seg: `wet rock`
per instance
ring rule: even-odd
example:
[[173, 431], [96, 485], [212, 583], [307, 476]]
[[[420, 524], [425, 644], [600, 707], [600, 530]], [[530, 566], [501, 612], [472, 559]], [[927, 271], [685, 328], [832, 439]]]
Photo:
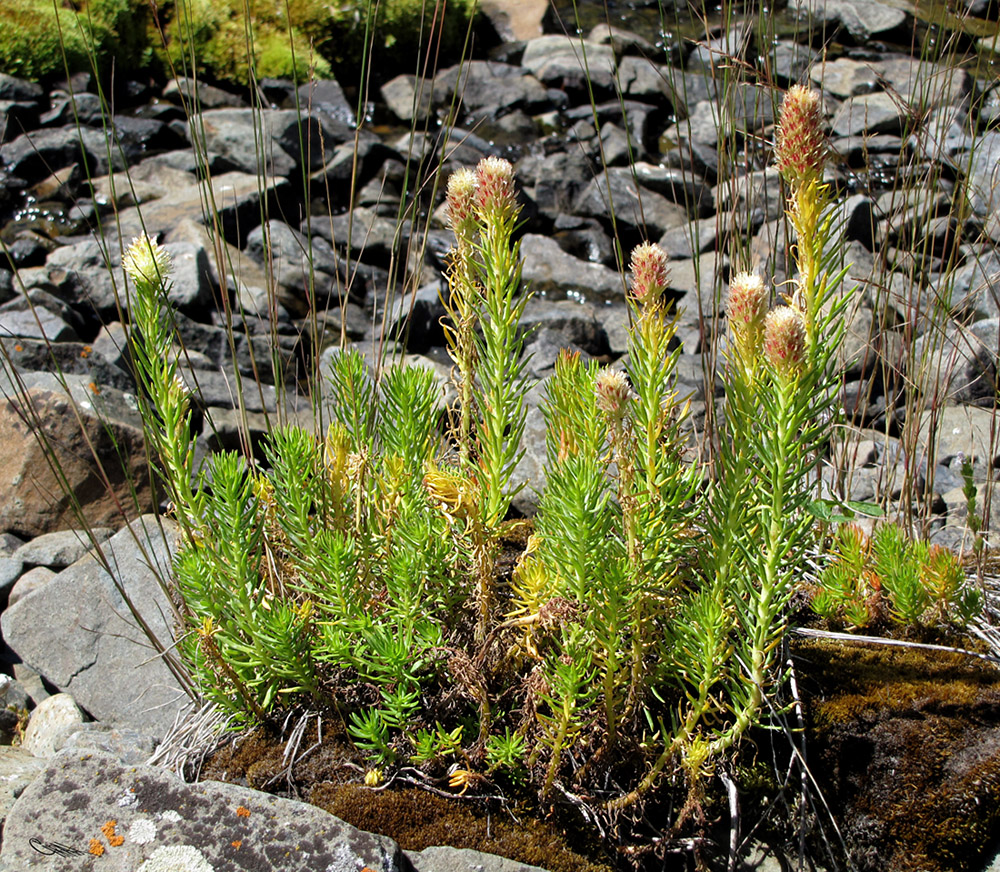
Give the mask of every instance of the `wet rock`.
[[903, 27], [908, 22], [908, 15], [904, 10], [873, 0], [824, 0], [820, 3], [815, 0], [790, 0], [788, 9], [808, 18], [813, 26], [821, 26], [828, 23], [836, 23], [843, 27], [852, 38], [860, 44], [874, 37], [891, 33]]
[[521, 250], [525, 260], [522, 278], [535, 293], [558, 298], [569, 296], [578, 299], [604, 299], [621, 295], [623, 286], [621, 278], [617, 272], [597, 263], [581, 259], [565, 252], [556, 241], [539, 235], [527, 234], [521, 241]]

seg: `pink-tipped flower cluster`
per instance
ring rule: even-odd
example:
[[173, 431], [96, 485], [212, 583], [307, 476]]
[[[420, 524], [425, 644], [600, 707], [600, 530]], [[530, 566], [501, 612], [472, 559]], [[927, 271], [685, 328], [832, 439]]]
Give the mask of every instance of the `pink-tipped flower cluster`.
[[632, 274], [632, 297], [641, 305], [650, 306], [658, 302], [667, 286], [669, 273], [667, 254], [657, 245], [646, 241], [634, 249], [631, 256], [630, 267]]
[[470, 168], [461, 168], [451, 175], [447, 183], [446, 208], [448, 224], [460, 240], [471, 240], [475, 234], [476, 226], [475, 206], [476, 184], [476, 172]]
[[758, 274], [742, 272], [737, 274], [731, 281], [727, 309], [727, 316], [737, 350], [746, 361], [754, 360], [760, 347], [770, 300], [770, 293], [762, 278]]
[[775, 158], [777, 167], [787, 182], [796, 187], [812, 181], [820, 181], [828, 154], [827, 143], [823, 131], [823, 117], [820, 97], [817, 92], [800, 85], [793, 85], [788, 91], [780, 108]]
[[804, 319], [798, 310], [790, 306], [782, 306], [769, 313], [766, 319], [764, 333], [764, 353], [767, 360], [779, 378], [784, 381], [791, 381], [801, 373], [805, 365], [806, 349], [806, 329]]
[[480, 161], [476, 170], [475, 205], [476, 211], [482, 221], [487, 223], [507, 221], [515, 216], [520, 209], [517, 203], [514, 181], [514, 170], [509, 161], [495, 156], [490, 156]]
[[600, 371], [596, 378], [596, 404], [598, 409], [610, 417], [613, 422], [619, 423], [626, 417], [631, 397], [631, 393], [628, 381], [625, 375], [620, 371], [605, 368]]

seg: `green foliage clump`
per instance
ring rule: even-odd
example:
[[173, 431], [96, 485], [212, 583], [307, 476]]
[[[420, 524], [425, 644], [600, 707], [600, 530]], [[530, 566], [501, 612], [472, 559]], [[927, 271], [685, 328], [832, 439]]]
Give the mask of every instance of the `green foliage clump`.
[[338, 67], [356, 68], [362, 60], [365, 47], [370, 44], [379, 67], [397, 72], [401, 61], [411, 64], [414, 57], [421, 57], [429, 45], [435, 45], [444, 57], [458, 56], [477, 13], [478, 0], [456, 0], [452, 2], [431, 4], [418, 0], [351, 0], [340, 5], [335, 14], [337, 24], [345, 33], [332, 49], [330, 57]]
[[[831, 224], [820, 158], [796, 164], [789, 206], [799, 229], [801, 278], [789, 304], [770, 311], [771, 292], [760, 277], [741, 272], [732, 283], [728, 314], [734, 341], [724, 369], [729, 405], [710, 479], [685, 451], [685, 404], [676, 393], [674, 333], [666, 254], [647, 242], [631, 254], [627, 374], [563, 353], [545, 390], [547, 483], [527, 546], [511, 570], [504, 546], [526, 524], [507, 520], [527, 414], [524, 399], [532, 387], [525, 365], [520, 250], [514, 238], [519, 212], [511, 164], [493, 156], [449, 179], [447, 217], [457, 241], [449, 262], [448, 338], [461, 406], [447, 431], [434, 378], [427, 370], [393, 366], [371, 375], [358, 352], [338, 354], [330, 374], [334, 421], [324, 437], [293, 426], [275, 429], [265, 438], [262, 466], [230, 452], [213, 457], [203, 478], [192, 467], [189, 399], [163, 347], [166, 253], [141, 237], [124, 260], [141, 298], [130, 338], [145, 392], [144, 416], [188, 543], [173, 567], [185, 611], [180, 648], [203, 693], [240, 722], [271, 722], [295, 703], [336, 705], [356, 746], [371, 760], [371, 782], [414, 761], [438, 770], [455, 757], [448, 784], [464, 791], [493, 776], [534, 786], [543, 797], [566, 791], [594, 792], [610, 815], [640, 799], [666, 772], [696, 783], [767, 713], [790, 598], [815, 529], [809, 510], [813, 474], [829, 439], [835, 353], [847, 301], [826, 256]], [[819, 99], [800, 88], [799, 102]]]
[[418, 0], [366, 0], [338, 5], [314, 0], [256, 0], [175, 0], [163, 7], [166, 47], [161, 53], [165, 62], [178, 73], [194, 69], [215, 79], [247, 84], [251, 73], [257, 78], [272, 77], [300, 80], [329, 78], [335, 70], [346, 81], [356, 79], [365, 59], [382, 73], [396, 69], [402, 59], [412, 58], [433, 42], [445, 52], [458, 53], [476, 9], [475, 0], [465, 0], [448, 6], [447, 15], [437, 14]]
[[857, 525], [844, 524], [835, 533], [829, 561], [820, 574], [812, 603], [815, 613], [828, 620], [843, 621], [854, 628], [863, 628], [876, 623], [886, 614], [896, 624], [913, 627], [934, 623], [951, 622], [964, 625], [981, 610], [981, 599], [978, 591], [971, 585], [957, 556], [946, 548], [908, 539], [900, 527], [894, 524], [881, 525], [869, 539]]
[[150, 58], [146, 33], [146, 3], [142, 0], [90, 0], [80, 6], [79, 11], [45, 0], [5, 0], [0, 6], [0, 72], [30, 80], [39, 80], [69, 72], [96, 70], [102, 74], [109, 73], [113, 63], [119, 72], [136, 69], [147, 63]]
[[321, 49], [332, 37], [333, 14], [329, 5], [313, 0], [297, 0], [288, 4], [281, 2], [260, 2], [251, 5], [243, 0], [179, 0], [165, 10], [166, 62], [179, 74], [193, 69], [221, 80], [247, 84], [251, 70], [257, 78], [272, 77], [302, 80], [311, 77], [322, 78], [331, 76], [331, 67], [321, 54]]

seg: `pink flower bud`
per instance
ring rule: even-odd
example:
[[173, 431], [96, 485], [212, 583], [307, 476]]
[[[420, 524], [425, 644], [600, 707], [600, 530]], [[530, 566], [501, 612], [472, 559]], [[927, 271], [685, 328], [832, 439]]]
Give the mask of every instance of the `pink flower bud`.
[[632, 253], [630, 267], [632, 274], [632, 293], [635, 300], [642, 305], [651, 305], [659, 301], [667, 285], [669, 272], [666, 253], [656, 244], [645, 242], [635, 248]]
[[608, 415], [613, 421], [621, 422], [626, 415], [631, 397], [631, 393], [628, 381], [625, 375], [620, 371], [603, 368], [596, 377], [596, 404], [598, 409]]
[[805, 363], [806, 341], [806, 329], [804, 320], [798, 310], [788, 306], [782, 306], [769, 313], [766, 319], [764, 334], [764, 353], [771, 366], [782, 380], [790, 380], [801, 372]]
[[513, 166], [508, 161], [498, 157], [490, 156], [480, 161], [476, 170], [476, 187], [475, 202], [478, 215], [483, 221], [504, 220], [517, 214], [519, 207], [516, 201]]
[[769, 290], [759, 275], [745, 272], [736, 275], [731, 281], [727, 309], [727, 316], [737, 350], [747, 362], [755, 359], [760, 345], [770, 298]]
[[447, 186], [446, 205], [447, 219], [450, 227], [459, 239], [471, 240], [475, 230], [475, 218], [474, 205], [476, 190], [476, 172], [469, 168], [462, 168], [453, 173], [449, 178]]
[[800, 85], [793, 85], [787, 92], [780, 109], [777, 139], [775, 152], [776, 166], [789, 184], [800, 185], [812, 180], [820, 181], [828, 152], [826, 140], [823, 131], [823, 117], [819, 93]]

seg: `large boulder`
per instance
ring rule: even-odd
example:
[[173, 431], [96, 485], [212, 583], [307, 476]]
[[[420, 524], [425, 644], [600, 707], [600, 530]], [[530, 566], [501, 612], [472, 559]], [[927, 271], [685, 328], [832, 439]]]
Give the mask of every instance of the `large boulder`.
[[65, 376], [69, 395], [56, 376], [46, 373], [26, 373], [22, 378], [23, 390], [9, 390], [0, 404], [0, 529], [26, 538], [79, 526], [78, 511], [82, 511], [91, 526], [120, 525], [123, 510], [137, 515], [156, 506], [156, 494], [150, 483], [141, 422], [131, 395], [89, 381], [87, 376]]
[[159, 738], [165, 735], [189, 700], [176, 679], [139, 625], [139, 619], [165, 649], [173, 643], [173, 608], [163, 586], [180, 536], [174, 523], [148, 515], [122, 530], [102, 546], [103, 561], [90, 554], [10, 606], [0, 617], [0, 627], [9, 650], [58, 689], [71, 694], [81, 708], [106, 725], [135, 727]]
[[7, 869], [60, 870], [89, 867], [96, 854], [105, 868], [131, 872], [161, 870], [281, 870], [285, 872], [356, 872], [365, 868], [388, 872], [403, 872], [409, 867], [400, 847], [389, 838], [366, 833], [313, 806], [217, 781], [186, 785], [179, 777], [152, 766], [122, 766], [114, 756], [96, 752], [66, 751], [56, 756], [14, 803], [4, 826], [0, 863]]

